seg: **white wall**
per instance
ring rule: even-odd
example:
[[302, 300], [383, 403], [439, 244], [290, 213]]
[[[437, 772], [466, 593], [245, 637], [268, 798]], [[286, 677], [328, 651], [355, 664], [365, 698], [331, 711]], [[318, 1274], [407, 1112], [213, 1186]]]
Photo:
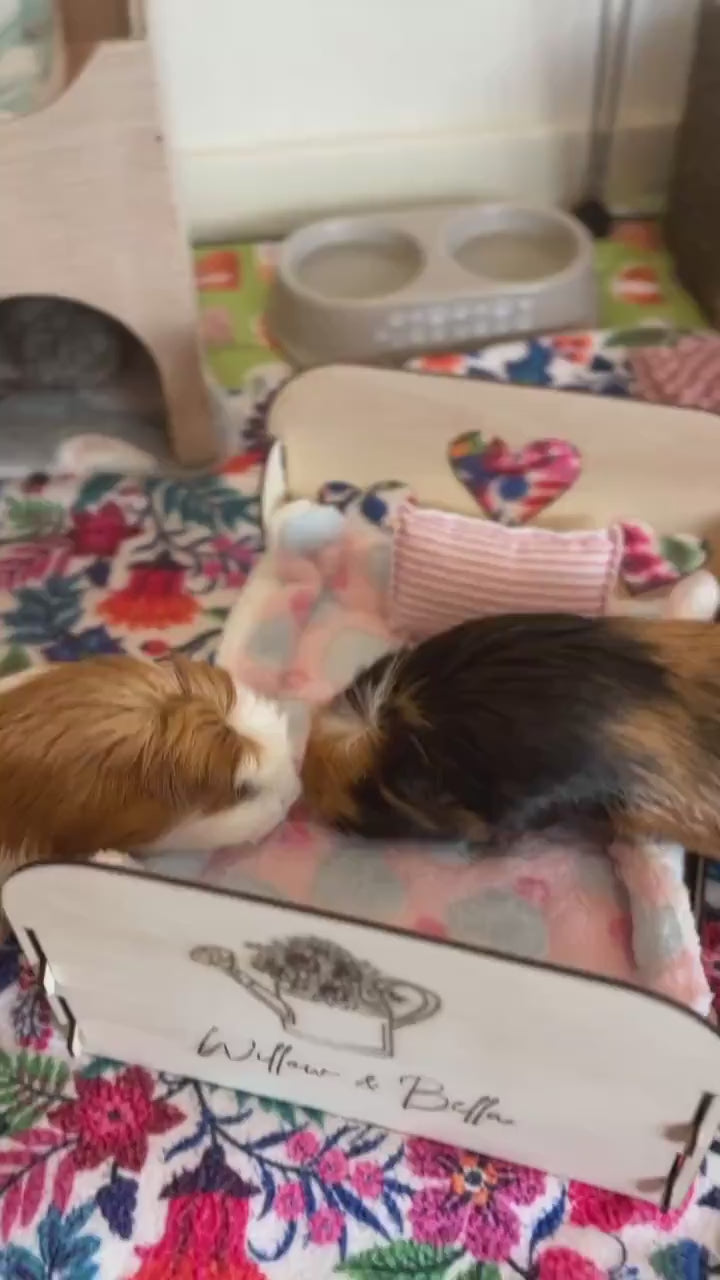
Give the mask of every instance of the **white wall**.
[[[599, 0], [150, 0], [150, 18], [184, 199], [194, 230], [209, 233], [282, 229], [307, 213], [376, 202], [492, 194], [566, 200], [576, 194], [581, 181]], [[656, 201], [663, 191], [674, 125], [680, 114], [699, 0], [635, 0], [631, 62], [623, 90], [620, 129], [614, 157], [613, 187], [621, 201]]]

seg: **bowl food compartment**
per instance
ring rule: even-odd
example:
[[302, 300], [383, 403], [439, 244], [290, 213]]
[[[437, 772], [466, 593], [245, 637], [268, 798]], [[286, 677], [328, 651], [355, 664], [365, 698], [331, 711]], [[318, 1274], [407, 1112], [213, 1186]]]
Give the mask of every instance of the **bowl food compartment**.
[[378, 361], [396, 363], [417, 352], [467, 349], [500, 338], [533, 332], [591, 326], [596, 318], [592, 240], [583, 226], [571, 216], [554, 209], [535, 209], [509, 204], [436, 206], [316, 222], [293, 233], [283, 244], [268, 309], [268, 330], [299, 367], [335, 361]]
[[456, 219], [449, 227], [447, 241], [448, 252], [463, 269], [487, 281], [510, 283], [536, 283], [550, 278], [568, 269], [578, 257], [579, 243], [572, 222], [538, 210], [513, 209], [506, 207], [475, 210]]
[[309, 228], [295, 238], [289, 268], [299, 288], [313, 297], [347, 301], [386, 297], [406, 286], [419, 274], [423, 264], [423, 252], [414, 237], [380, 223], [374, 224], [362, 219], [344, 219]]

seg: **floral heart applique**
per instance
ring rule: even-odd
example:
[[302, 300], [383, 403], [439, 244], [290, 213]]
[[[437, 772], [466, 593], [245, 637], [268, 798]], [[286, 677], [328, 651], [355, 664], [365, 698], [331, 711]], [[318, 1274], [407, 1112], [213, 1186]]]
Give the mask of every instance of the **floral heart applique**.
[[647, 524], [635, 521], [621, 524], [624, 548], [620, 568], [620, 577], [630, 594], [637, 594], [672, 585], [700, 569], [707, 561], [710, 549], [708, 543], [695, 535], [687, 534], [659, 535]]
[[409, 487], [402, 482], [395, 480], [388, 480], [375, 483], [364, 490], [350, 483], [342, 481], [330, 481], [323, 485], [317, 494], [317, 501], [322, 504], [335, 506], [344, 513], [355, 510], [371, 523], [382, 528], [388, 528], [395, 512], [399, 506], [411, 496]]
[[571, 488], [580, 475], [582, 469], [581, 456], [577, 448], [565, 440], [554, 438], [537, 439], [514, 451], [504, 440], [497, 438], [485, 442], [479, 432], [468, 432], [454, 439], [449, 445], [448, 454], [451, 467], [457, 479], [462, 483], [489, 518], [504, 525], [522, 525], [534, 518]]

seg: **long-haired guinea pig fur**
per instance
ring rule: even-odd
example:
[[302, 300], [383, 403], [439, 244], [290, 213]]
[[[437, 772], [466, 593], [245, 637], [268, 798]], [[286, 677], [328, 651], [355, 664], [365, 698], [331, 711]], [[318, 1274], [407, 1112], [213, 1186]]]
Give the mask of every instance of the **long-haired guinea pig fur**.
[[290, 748], [286, 720], [276, 706], [233, 682], [227, 673], [200, 661], [177, 658], [156, 665], [130, 656], [109, 656], [49, 667], [0, 684], [0, 880], [22, 862], [88, 856], [101, 849], [207, 848], [260, 838], [279, 823], [299, 792], [299, 781]]
[[645, 835], [676, 840], [699, 852], [720, 854], [720, 628], [705, 622], [648, 620], [614, 617], [591, 620], [572, 615], [514, 615], [471, 621], [380, 660], [359, 675], [351, 686], [313, 715], [302, 773], [305, 796], [313, 815], [334, 826], [369, 837], [392, 838], [418, 835], [500, 841], [560, 822], [601, 818], [622, 835]]

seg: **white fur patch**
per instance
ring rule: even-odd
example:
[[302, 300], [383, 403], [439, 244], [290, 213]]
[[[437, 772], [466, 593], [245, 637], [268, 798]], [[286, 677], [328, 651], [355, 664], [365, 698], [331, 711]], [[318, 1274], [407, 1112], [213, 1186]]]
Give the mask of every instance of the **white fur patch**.
[[115, 850], [99, 850], [90, 860], [93, 863], [105, 866], [134, 870], [142, 870], [142, 865], [137, 859], [133, 858], [130, 854]]
[[[325, 732], [335, 732], [350, 744], [354, 739], [369, 730], [378, 729], [383, 709], [390, 695], [396, 676], [399, 660], [397, 656], [390, 661], [380, 677], [375, 684], [364, 683], [358, 688], [353, 688], [353, 703], [346, 694], [341, 694], [322, 714], [322, 721]], [[349, 725], [356, 727], [357, 734], [349, 733]]]
[[301, 785], [293, 757], [287, 717], [276, 704], [260, 696], [243, 686], [236, 686], [236, 702], [227, 719], [230, 727], [258, 745], [258, 761], [251, 760], [239, 770], [236, 779], [239, 795], [243, 784], [253, 788], [254, 793], [230, 808], [208, 815], [194, 815], [147, 847], [148, 851], [175, 850], [204, 850], [237, 844], [258, 842], [283, 821], [288, 811], [300, 793]]
[[246, 782], [277, 787], [281, 792], [293, 792], [293, 799], [297, 794], [298, 779], [293, 759], [287, 715], [277, 704], [242, 686], [236, 686], [236, 702], [227, 719], [228, 725], [238, 733], [249, 738], [259, 746], [259, 755], [257, 763], [239, 770], [238, 783]]
[[389, 695], [396, 676], [398, 661], [395, 659], [390, 661], [377, 684], [370, 688], [364, 689], [362, 694], [364, 719], [367, 725], [372, 728], [378, 728], [381, 714]]

